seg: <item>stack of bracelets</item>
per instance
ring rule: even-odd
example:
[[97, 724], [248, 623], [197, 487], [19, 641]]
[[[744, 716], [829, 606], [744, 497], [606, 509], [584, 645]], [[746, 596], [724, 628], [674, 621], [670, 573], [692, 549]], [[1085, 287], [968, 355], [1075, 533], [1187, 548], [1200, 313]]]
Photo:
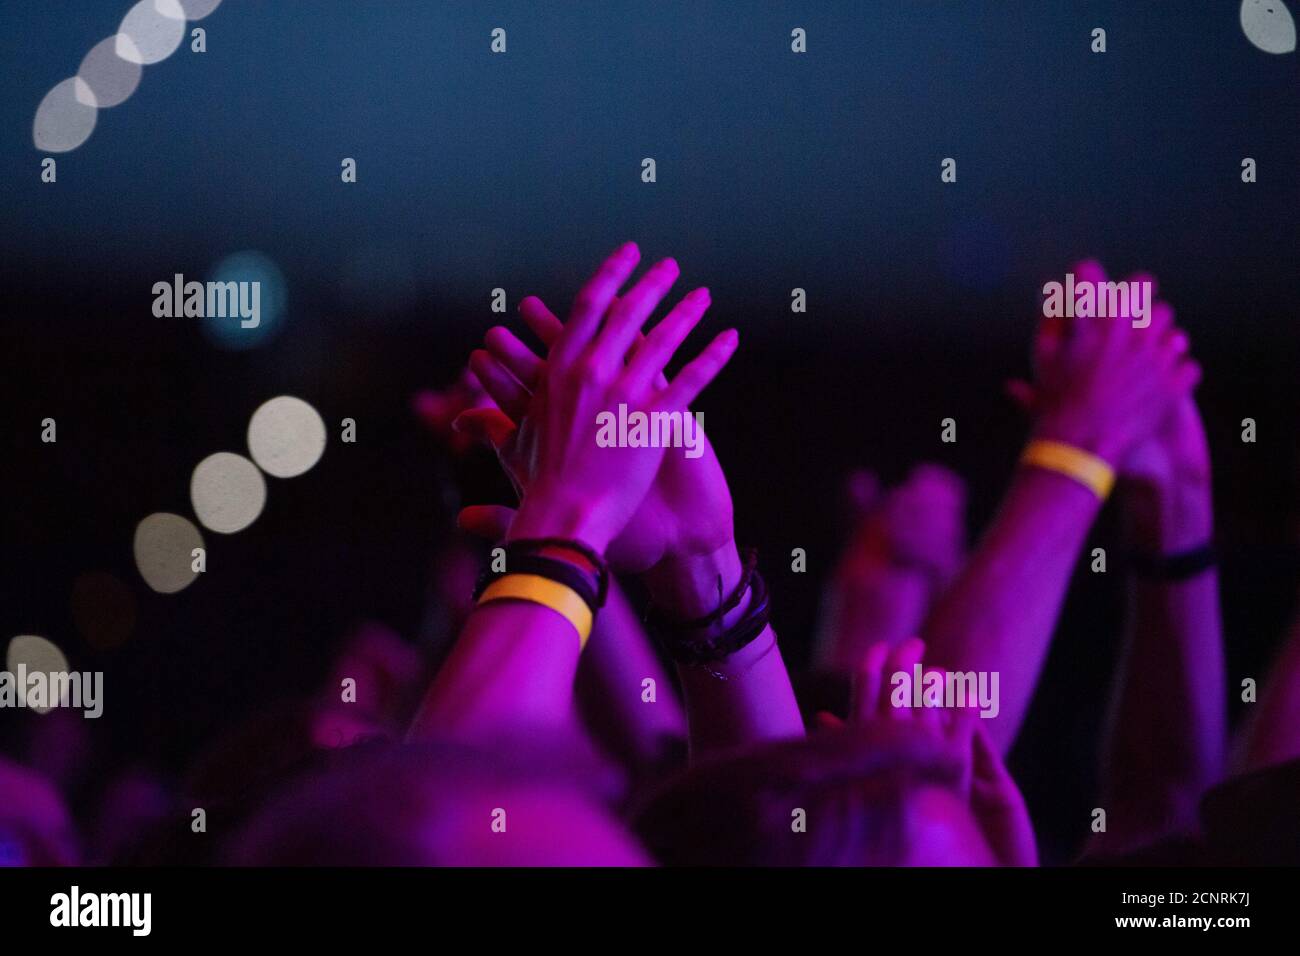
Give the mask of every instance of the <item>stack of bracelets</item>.
[[[596, 612], [604, 605], [608, 593], [609, 573], [605, 561], [595, 550], [580, 542], [566, 539], [541, 538], [512, 540], [506, 544], [505, 571], [498, 574], [487, 570], [480, 578], [474, 593], [475, 604], [481, 605], [500, 600], [520, 600], [533, 602], [552, 609], [567, 619], [579, 634], [580, 647], [584, 647], [592, 629]], [[594, 579], [575, 563], [539, 553], [548, 548], [564, 550], [582, 556], [593, 569]]]
[[[690, 621], [674, 621], [652, 606], [646, 608], [645, 625], [671, 658], [678, 663], [693, 665], [706, 665], [724, 660], [752, 642], [767, 628], [770, 621], [770, 597], [765, 581], [757, 570], [757, 551], [747, 548], [743, 553], [743, 572], [741, 580], [729, 598], [724, 598], [722, 579], [718, 579], [719, 607], [708, 615]], [[724, 617], [740, 605], [746, 593], [750, 593], [750, 600], [742, 616], [729, 627], [724, 626]]]
[[[557, 612], [573, 625], [583, 648], [591, 632], [596, 613], [604, 604], [608, 593], [609, 573], [606, 562], [596, 551], [576, 540], [546, 538], [513, 540], [506, 544], [505, 571], [484, 570], [473, 593], [476, 605], [502, 600], [521, 600], [539, 604]], [[646, 624], [669, 656], [679, 663], [705, 665], [723, 660], [756, 639], [767, 627], [771, 616], [767, 586], [757, 570], [757, 553], [751, 549], [745, 552], [743, 577], [731, 596], [724, 599], [722, 580], [718, 579], [719, 607], [710, 614], [692, 621], [673, 621], [652, 607], [646, 611]], [[593, 570], [589, 575], [573, 562], [541, 553], [548, 549], [567, 551], [584, 558]], [[739, 607], [747, 592], [751, 598], [741, 617], [729, 627], [722, 625], [727, 614]]]

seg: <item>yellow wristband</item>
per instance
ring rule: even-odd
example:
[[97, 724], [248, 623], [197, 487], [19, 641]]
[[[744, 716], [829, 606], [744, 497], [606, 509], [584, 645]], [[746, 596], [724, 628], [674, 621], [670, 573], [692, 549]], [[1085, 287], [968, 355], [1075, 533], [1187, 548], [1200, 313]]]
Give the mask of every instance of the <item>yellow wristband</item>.
[[514, 573], [502, 576], [487, 587], [478, 601], [479, 606], [495, 600], [522, 600], [542, 605], [556, 611], [573, 625], [579, 636], [580, 648], [584, 647], [593, 626], [593, 613], [581, 596], [577, 592], [565, 585], [540, 575]]
[[1046, 440], [1030, 441], [1020, 459], [1020, 463], [1053, 471], [1071, 478], [1088, 488], [1102, 501], [1107, 498], [1115, 482], [1115, 471], [1109, 463], [1100, 457], [1069, 444]]

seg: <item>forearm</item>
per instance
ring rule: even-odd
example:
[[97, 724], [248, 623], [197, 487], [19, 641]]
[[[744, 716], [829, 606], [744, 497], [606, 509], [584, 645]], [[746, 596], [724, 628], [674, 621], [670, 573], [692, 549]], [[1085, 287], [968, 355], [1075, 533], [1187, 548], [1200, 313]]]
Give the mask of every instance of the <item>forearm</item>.
[[[685, 739], [687, 731], [686, 718], [669, 676], [653, 650], [640, 620], [619, 586], [612, 583], [606, 603], [598, 615], [578, 672], [576, 692], [590, 732], [612, 751], [641, 767], [660, 757], [665, 739]], [[648, 699], [647, 679], [653, 681], [653, 697]]]
[[[1119, 850], [1194, 826], [1200, 795], [1221, 775], [1226, 743], [1224, 667], [1217, 574], [1211, 569], [1184, 580], [1163, 580], [1135, 575], [1131, 578], [1126, 631], [1114, 688], [1102, 758], [1102, 804], [1114, 808], [1113, 825], [1104, 841]], [[1210, 543], [1213, 531], [1209, 483], [1199, 487], [1164, 489], [1141, 487], [1126, 490], [1125, 515], [1130, 546], [1139, 553], [1158, 557], [1187, 552]]]
[[[774, 739], [803, 736], [804, 728], [787, 670], [776, 643], [775, 634], [769, 626], [754, 640], [725, 659], [706, 665], [682, 665], [678, 667], [687, 715], [692, 755]], [[719, 606], [719, 583], [723, 599], [734, 593], [744, 575], [741, 560], [733, 542], [711, 555], [688, 561], [668, 560], [653, 568], [646, 578], [655, 606], [680, 621], [704, 617]], [[725, 615], [721, 626], [730, 627], [743, 617], [749, 606], [747, 594], [738, 606]]]
[[816, 660], [820, 667], [849, 672], [857, 669], [870, 645], [883, 641], [893, 645], [918, 634], [926, 617], [934, 587], [929, 577], [917, 568], [902, 566], [880, 559], [872, 562], [860, 562], [839, 572], [828, 588], [823, 602], [817, 640]]
[[437, 736], [475, 737], [488, 736], [521, 728], [560, 728], [567, 724], [571, 716], [573, 685], [581, 645], [573, 625], [557, 612], [539, 604], [511, 600], [479, 605], [470, 615], [455, 647], [435, 678], [418, 711], [408, 734], [412, 741]]
[[1069, 477], [1039, 468], [1019, 467], [996, 516], [965, 567], [930, 615], [923, 633], [934, 665], [957, 671], [999, 672], [999, 714], [988, 719], [989, 734], [1002, 754], [1010, 749], [1028, 708], [1080, 549], [1100, 507], [1094, 493]]

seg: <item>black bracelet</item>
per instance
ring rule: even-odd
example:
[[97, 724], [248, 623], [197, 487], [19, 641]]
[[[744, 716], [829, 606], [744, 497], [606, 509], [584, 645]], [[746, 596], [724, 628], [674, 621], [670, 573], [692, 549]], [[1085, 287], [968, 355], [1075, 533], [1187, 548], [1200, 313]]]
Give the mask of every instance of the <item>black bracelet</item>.
[[751, 584], [753, 576], [757, 573], [757, 550], [753, 548], [741, 550], [742, 572], [741, 579], [731, 597], [724, 600], [722, 578], [720, 574], [717, 579], [718, 599], [718, 607], [707, 615], [693, 620], [683, 621], [672, 619], [651, 604], [645, 609], [645, 623], [650, 627], [667, 631], [684, 630], [703, 630], [722, 620], [726, 614], [738, 606]]
[[1168, 555], [1156, 555], [1133, 552], [1128, 555], [1128, 563], [1134, 574], [1144, 578], [1171, 581], [1180, 581], [1194, 577], [1217, 566], [1218, 562], [1217, 551], [1211, 542], [1200, 547]]
[[679, 664], [704, 665], [724, 660], [750, 643], [766, 630], [770, 622], [770, 597], [764, 578], [754, 568], [747, 577], [747, 586], [738, 589], [733, 601], [728, 602], [731, 608], [737, 607], [746, 590], [751, 594], [750, 603], [740, 620], [725, 630], [717, 632], [682, 629], [680, 625], [668, 626], [647, 617], [646, 624], [669, 656]]
[[472, 599], [477, 602], [488, 585], [507, 574], [529, 574], [541, 576], [564, 585], [575, 591], [594, 614], [601, 606], [598, 590], [591, 577], [574, 564], [563, 560], [539, 555], [526, 554], [507, 559], [507, 571], [495, 572], [489, 568], [480, 573]]
[[513, 571], [513, 565], [522, 557], [533, 556], [544, 548], [550, 547], [567, 549], [583, 556], [594, 568], [597, 586], [593, 610], [604, 606], [608, 593], [609, 583], [609, 573], [607, 564], [602, 556], [591, 547], [577, 540], [560, 538], [539, 538], [535, 539], [518, 539], [506, 542], [506, 567]]

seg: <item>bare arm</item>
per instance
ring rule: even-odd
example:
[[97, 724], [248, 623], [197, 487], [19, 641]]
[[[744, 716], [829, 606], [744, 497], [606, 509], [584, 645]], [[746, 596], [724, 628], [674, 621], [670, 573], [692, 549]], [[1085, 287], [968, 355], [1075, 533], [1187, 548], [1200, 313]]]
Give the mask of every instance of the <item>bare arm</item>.
[[[682, 300], [648, 337], [633, 362], [623, 363], [630, 344], [677, 277], [676, 263], [665, 259], [649, 269], [615, 305], [615, 296], [636, 267], [640, 252], [629, 242], [609, 257], [576, 298], [570, 321], [556, 338], [549, 366], [533, 380], [537, 390], [530, 392], [513, 379], [486, 386], [496, 400], [524, 422], [518, 429], [498, 411], [497, 441], [508, 442], [519, 458], [534, 465], [519, 508], [506, 539], [526, 548], [544, 540], [539, 554], [596, 574], [585, 553], [598, 561], [642, 506], [662, 462], [663, 448], [600, 446], [595, 425], [620, 403], [645, 412], [675, 410], [680, 414], [731, 358], [738, 342], [734, 332], [721, 334], [668, 384], [661, 371], [703, 314], [708, 302], [699, 296]], [[471, 614], [458, 643], [432, 685], [412, 728], [417, 737], [438, 733], [473, 734], [526, 724], [557, 725], [571, 717], [574, 676], [585, 628], [592, 622], [588, 608], [560, 613], [553, 591], [528, 580], [532, 574], [516, 578], [515, 597], [481, 603]], [[568, 587], [571, 599], [582, 596]]]
[[573, 687], [580, 649], [579, 638], [571, 623], [552, 609], [528, 602], [504, 601], [479, 606], [472, 612], [450, 656], [431, 685], [410, 729], [409, 738], [416, 740], [435, 736], [486, 737], [521, 728], [560, 729], [570, 720]]
[[[612, 584], [608, 599], [598, 618], [578, 671], [577, 694], [586, 726], [605, 748], [635, 768], [653, 765], [662, 755], [666, 743], [687, 738], [686, 718], [668, 673], [664, 670], [637, 615], [621, 588]], [[646, 679], [654, 681], [654, 700], [647, 700]]]
[[[804, 727], [790, 679], [770, 625], [756, 639], [724, 660], [707, 665], [677, 665], [688, 717], [692, 755], [779, 738], [804, 736]], [[704, 616], [718, 607], [718, 582], [721, 577], [723, 594], [732, 594], [742, 580], [742, 564], [734, 542], [711, 555], [696, 559], [664, 562], [646, 577], [657, 607], [677, 619], [690, 620]], [[730, 627], [745, 614], [749, 596], [723, 618], [723, 627]]]
[[[676, 448], [669, 450], [641, 508], [611, 547], [610, 561], [621, 573], [643, 574], [656, 607], [671, 618], [686, 621], [700, 618], [718, 608], [719, 580], [724, 595], [733, 595], [744, 574], [735, 542], [732, 504], [724, 473], [701, 426], [697, 454], [688, 456]], [[803, 734], [803, 726], [785, 666], [770, 628], [726, 660], [704, 667], [679, 667], [693, 752]], [[541, 359], [504, 327], [492, 330], [486, 340], [487, 352], [476, 353], [478, 376], [506, 414], [515, 414], [507, 375], [524, 390], [541, 378], [554, 356], [558, 338], [566, 328], [537, 298], [528, 297], [519, 306], [525, 322], [550, 350], [547, 359]], [[514, 459], [499, 442], [494, 442], [507, 469], [524, 488], [533, 480], [525, 463]], [[724, 620], [723, 627], [735, 623], [746, 611], [748, 595]], [[686, 299], [702, 311], [709, 301], [707, 290], [698, 290]], [[671, 317], [635, 345], [632, 363]], [[654, 388], [668, 388], [666, 379], [657, 377]]]
[[[1137, 574], [1130, 576], [1126, 636], [1115, 680], [1102, 759], [1102, 804], [1110, 811], [1108, 832], [1096, 836], [1096, 845], [1117, 853], [1196, 826], [1199, 798], [1222, 774], [1226, 739], [1224, 658], [1217, 572], [1210, 567], [1180, 580]], [[1208, 455], [1196, 407], [1190, 398], [1182, 404], [1152, 448], [1138, 450], [1156, 466], [1123, 490], [1129, 546], [1140, 554], [1160, 557], [1187, 553], [1209, 544], [1213, 531]]]
[[[1033, 695], [1072, 570], [1100, 503], [1087, 487], [1063, 475], [1020, 467], [996, 516], [968, 564], [926, 624], [925, 635], [936, 663], [954, 669], [999, 672], [1001, 705], [998, 717], [989, 719], [989, 735], [1003, 754], [1012, 746]], [[1033, 438], [1067, 444], [1118, 468], [1133, 448], [1153, 434], [1176, 404], [1189, 394], [1199, 380], [1200, 368], [1187, 357], [1187, 338], [1173, 326], [1173, 312], [1165, 303], [1153, 304], [1148, 325], [1136, 328], [1126, 317], [1043, 321], [1036, 345], [1036, 381], [1030, 403], [1035, 419]], [[1099, 264], [1084, 262], [1073, 270], [1087, 282], [1106, 281]]]
[[1022, 468], [1017, 471], [995, 518], [977, 545], [969, 563], [929, 617], [924, 632], [934, 663], [956, 671], [983, 670], [999, 672], [999, 714], [985, 721], [990, 737], [1003, 754], [1011, 747], [1031, 700], [1076, 561], [1101, 504], [1093, 493], [1068, 477], [1043, 470]]

